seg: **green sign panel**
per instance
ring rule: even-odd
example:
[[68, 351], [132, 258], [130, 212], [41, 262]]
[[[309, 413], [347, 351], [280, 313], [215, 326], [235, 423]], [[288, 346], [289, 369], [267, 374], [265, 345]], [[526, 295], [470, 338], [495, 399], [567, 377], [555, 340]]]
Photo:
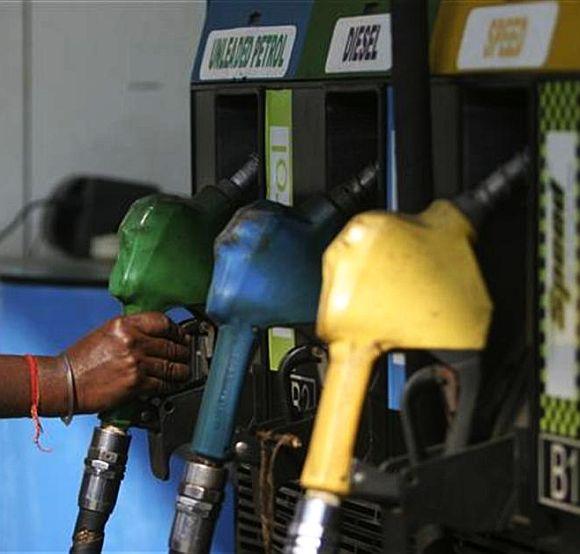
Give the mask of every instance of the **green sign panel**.
[[[313, 7], [306, 38], [296, 75], [297, 79], [329, 79], [353, 77], [385, 76], [389, 74], [392, 66], [390, 0], [380, 0], [373, 2], [371, 10], [365, 10], [367, 4], [358, 0], [316, 0]], [[428, 0], [430, 30], [433, 28], [439, 6], [441, 0]]]
[[[267, 195], [268, 199], [288, 206], [292, 205], [293, 197], [292, 146], [292, 90], [267, 90], [266, 95], [266, 173]], [[295, 346], [295, 334], [293, 329], [285, 328], [272, 328], [268, 332], [269, 366], [275, 372], [278, 368], [281, 360], [288, 350]]]

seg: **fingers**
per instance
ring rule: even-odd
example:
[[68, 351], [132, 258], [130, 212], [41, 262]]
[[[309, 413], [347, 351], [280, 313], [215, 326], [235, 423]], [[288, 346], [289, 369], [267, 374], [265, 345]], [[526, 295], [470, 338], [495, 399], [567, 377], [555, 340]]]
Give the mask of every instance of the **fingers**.
[[124, 342], [132, 360], [134, 381], [130, 387], [138, 394], [146, 394], [165, 395], [182, 389], [191, 376], [189, 366], [191, 351], [191, 338], [185, 331], [164, 314], [155, 312], [148, 312], [120, 318], [122, 326], [131, 339], [131, 343]]
[[139, 341], [141, 344], [141, 349], [144, 355], [147, 356], [164, 359], [170, 362], [177, 362], [188, 363], [190, 359], [190, 347], [177, 342], [161, 338], [154, 338], [144, 337]]
[[188, 345], [191, 341], [191, 337], [178, 325], [171, 320], [167, 315], [157, 312], [147, 312], [128, 316], [125, 319], [143, 333], [150, 336], [165, 338], [184, 345]]
[[181, 363], [173, 362], [166, 359], [151, 357], [147, 357], [140, 361], [139, 366], [141, 373], [145, 375], [144, 380], [144, 384], [152, 378], [165, 383], [170, 388], [173, 384], [178, 386], [188, 381], [190, 374], [190, 370], [188, 365]]
[[146, 377], [143, 381], [141, 388], [142, 392], [146, 394], [157, 395], [163, 396], [180, 390], [184, 386], [176, 383], [171, 383], [167, 381], [158, 379], [154, 377]]

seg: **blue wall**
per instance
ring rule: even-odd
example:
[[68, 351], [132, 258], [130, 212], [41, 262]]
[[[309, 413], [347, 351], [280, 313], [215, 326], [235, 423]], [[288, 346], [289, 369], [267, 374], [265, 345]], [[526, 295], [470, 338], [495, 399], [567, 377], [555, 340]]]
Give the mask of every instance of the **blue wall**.
[[[76, 501], [81, 478], [83, 461], [93, 428], [99, 422], [95, 416], [77, 416], [68, 429], [57, 419], [43, 419], [45, 433], [42, 438], [43, 444], [52, 448], [51, 454], [38, 451], [32, 442], [33, 427], [29, 419], [0, 420], [0, 552], [28, 552], [63, 553], [68, 551], [77, 510]], [[119, 313], [119, 306], [104, 289], [11, 284], [0, 284], [0, 354], [56, 354], [92, 329]], [[173, 515], [173, 507], [182, 465], [181, 460], [172, 460], [171, 481], [163, 482], [154, 479], [149, 468], [146, 433], [137, 429], [133, 434], [127, 473], [122, 485], [116, 509], [108, 524], [104, 552], [167, 552], [166, 544]], [[212, 551], [217, 554], [233, 552], [233, 511], [231, 488], [217, 530]]]

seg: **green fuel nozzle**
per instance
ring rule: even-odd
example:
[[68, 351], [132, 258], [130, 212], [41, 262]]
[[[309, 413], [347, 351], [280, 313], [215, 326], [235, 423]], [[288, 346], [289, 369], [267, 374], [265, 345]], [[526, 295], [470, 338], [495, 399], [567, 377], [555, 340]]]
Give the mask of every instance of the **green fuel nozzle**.
[[[202, 188], [192, 199], [162, 193], [140, 199], [131, 206], [119, 228], [120, 251], [109, 280], [109, 292], [122, 303], [125, 315], [148, 311], [165, 311], [173, 307], [184, 307], [191, 310], [205, 303], [213, 268], [213, 244], [215, 238], [240, 206], [254, 197], [260, 161], [253, 153], [242, 167], [230, 178]], [[86, 459], [84, 472], [78, 499], [79, 511], [70, 552], [77, 554], [99, 554], [103, 546], [105, 525], [114, 508], [125, 471], [131, 437], [127, 430], [140, 421], [140, 405], [131, 403], [100, 415], [101, 425], [95, 428]]]
[[126, 215], [119, 229], [120, 251], [109, 281], [109, 292], [122, 303], [124, 313], [129, 314], [147, 311], [161, 311], [180, 306], [190, 308], [204, 304], [212, 274], [213, 264], [213, 243], [215, 238], [240, 206], [247, 200], [251, 199], [258, 170], [258, 158], [253, 154], [248, 160], [231, 178], [221, 180], [217, 184], [204, 187], [192, 198], [161, 194], [149, 196], [135, 202]]

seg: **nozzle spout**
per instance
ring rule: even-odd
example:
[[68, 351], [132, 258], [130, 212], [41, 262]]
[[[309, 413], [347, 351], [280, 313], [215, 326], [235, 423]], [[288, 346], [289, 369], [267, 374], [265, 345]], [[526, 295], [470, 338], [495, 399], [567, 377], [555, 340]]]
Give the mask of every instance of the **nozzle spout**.
[[241, 168], [236, 171], [229, 180], [238, 187], [243, 190], [251, 186], [256, 179], [258, 172], [260, 160], [257, 154], [253, 153]]
[[455, 204], [471, 222], [477, 230], [486, 216], [513, 193], [514, 189], [522, 184], [522, 178], [525, 174], [530, 164], [530, 155], [527, 149], [516, 155], [497, 169], [474, 188], [462, 194], [454, 200]]
[[375, 188], [379, 166], [376, 162], [365, 167], [354, 177], [330, 190], [329, 195], [332, 201], [348, 216], [354, 215], [370, 200]]

